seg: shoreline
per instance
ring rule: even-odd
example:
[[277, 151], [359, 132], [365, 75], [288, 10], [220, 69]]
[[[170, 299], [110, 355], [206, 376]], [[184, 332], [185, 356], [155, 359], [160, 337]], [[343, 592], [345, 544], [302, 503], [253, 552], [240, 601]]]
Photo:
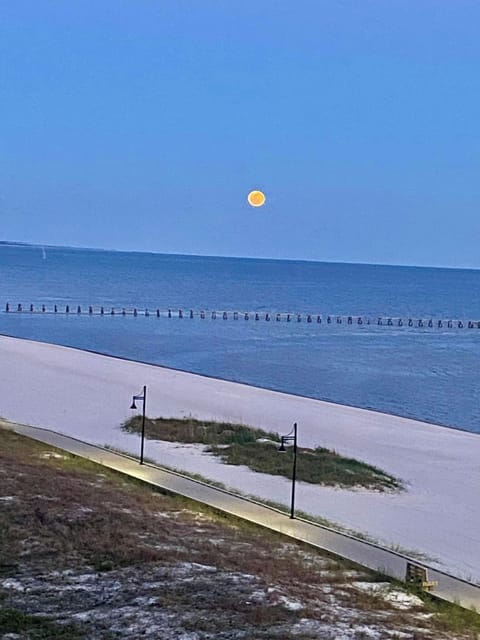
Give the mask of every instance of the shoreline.
[[439, 423], [432, 422], [428, 420], [392, 412], [388, 413], [374, 408], [352, 405], [335, 401], [269, 387], [259, 386], [248, 382], [215, 376], [205, 373], [200, 373], [181, 368], [117, 355], [92, 349], [82, 348], [71, 345], [65, 345], [27, 338], [20, 338], [12, 334], [4, 333], [0, 332], [0, 339], [3, 337], [39, 344], [56, 346], [114, 359], [128, 363], [134, 363], [169, 371], [183, 373], [201, 378], [243, 386], [249, 388], [278, 393], [284, 396], [316, 401], [329, 405], [359, 410], [390, 417], [398, 418], [417, 422], [435, 427], [457, 431], [478, 436], [480, 437], [480, 432], [471, 431], [463, 427]]
[[[480, 509], [473, 490], [480, 482], [480, 434], [382, 413], [280, 392], [78, 349], [0, 335], [0, 415], [13, 421], [51, 429], [95, 444], [116, 446], [138, 455], [139, 437], [120, 432], [119, 424], [132, 415], [129, 409], [132, 395], [138, 393], [145, 383], [148, 387], [147, 415], [169, 417], [193, 416], [202, 419], [240, 422], [286, 434], [294, 421], [299, 423], [299, 446], [322, 446], [375, 465], [404, 481], [407, 490], [400, 494], [386, 494], [360, 489], [350, 490], [297, 483], [297, 509], [337, 522], [344, 527], [362, 532], [387, 545], [396, 545], [421, 552], [438, 559], [437, 567], [463, 577], [480, 581]], [[253, 472], [245, 468], [227, 466], [196, 448], [170, 443], [146, 441], [146, 456], [171, 467], [197, 473], [259, 498], [288, 504], [291, 483], [286, 479]]]

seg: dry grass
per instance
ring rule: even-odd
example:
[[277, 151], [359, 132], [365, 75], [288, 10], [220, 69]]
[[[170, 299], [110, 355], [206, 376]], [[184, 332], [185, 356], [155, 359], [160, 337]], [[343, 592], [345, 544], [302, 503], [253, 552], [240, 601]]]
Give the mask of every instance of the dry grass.
[[[384, 638], [407, 630], [409, 638], [476, 638], [478, 619], [461, 622], [460, 609], [450, 608], [459, 617], [453, 628], [436, 610], [430, 618], [424, 618], [431, 605], [416, 607], [401, 613], [382, 596], [357, 590], [351, 580], [375, 581], [373, 576], [298, 544], [288, 543], [280, 535], [231, 519], [177, 497], [160, 494], [135, 481], [5, 431], [0, 431], [0, 485], [3, 498], [0, 503], [0, 580], [0, 634], [14, 631], [14, 622], [30, 638], [61, 638], [65, 623], [72, 625], [70, 638], [139, 638], [148, 630], [157, 629], [155, 638], [177, 637], [184, 632], [195, 632], [198, 638], [300, 638], [339, 637], [349, 628], [347, 638]], [[33, 629], [40, 613], [45, 627]]]

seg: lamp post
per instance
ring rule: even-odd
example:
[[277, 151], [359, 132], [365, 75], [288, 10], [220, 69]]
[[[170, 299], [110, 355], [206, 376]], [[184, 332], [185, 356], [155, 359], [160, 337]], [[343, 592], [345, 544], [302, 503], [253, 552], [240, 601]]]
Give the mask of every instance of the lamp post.
[[293, 442], [293, 459], [292, 478], [291, 501], [290, 518], [294, 520], [295, 514], [295, 495], [296, 473], [297, 451], [297, 423], [295, 422], [293, 426], [293, 430], [287, 435], [281, 436], [281, 443], [278, 452], [286, 452], [285, 443], [289, 442]]
[[135, 410], [137, 407], [134, 401], [141, 400], [143, 401], [142, 420], [141, 439], [140, 462], [141, 466], [144, 462], [144, 449], [145, 427], [146, 400], [147, 388], [144, 384], [143, 389], [143, 394], [135, 395], [132, 398], [132, 403], [130, 409]]

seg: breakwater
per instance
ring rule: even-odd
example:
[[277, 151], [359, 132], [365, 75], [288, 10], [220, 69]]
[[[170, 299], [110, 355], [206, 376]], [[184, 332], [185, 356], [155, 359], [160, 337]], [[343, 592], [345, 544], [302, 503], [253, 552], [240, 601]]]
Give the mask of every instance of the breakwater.
[[62, 305], [55, 304], [49, 307], [45, 304], [39, 305], [17, 303], [13, 305], [7, 302], [2, 312], [12, 314], [52, 314], [78, 316], [83, 315], [151, 317], [185, 319], [247, 321], [312, 323], [330, 325], [334, 324], [359, 325], [373, 325], [389, 327], [396, 327], [480, 329], [480, 320], [476, 319], [454, 318], [439, 318], [380, 316], [307, 313], [268, 311], [254, 311], [189, 309], [117, 307], [86, 305], [88, 306], [66, 304]]

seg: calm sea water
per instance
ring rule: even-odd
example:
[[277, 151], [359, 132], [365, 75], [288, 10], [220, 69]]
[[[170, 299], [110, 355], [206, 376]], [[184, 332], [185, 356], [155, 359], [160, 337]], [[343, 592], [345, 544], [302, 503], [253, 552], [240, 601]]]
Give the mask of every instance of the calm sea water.
[[480, 330], [408, 328], [287, 322], [202, 320], [111, 316], [19, 315], [4, 313], [5, 303], [29, 305], [100, 305], [121, 307], [256, 311], [358, 315], [480, 319], [480, 271], [184, 256], [0, 245], [0, 333], [92, 350], [341, 403], [378, 410], [480, 432], [480, 390], [478, 382], [480, 355]]

